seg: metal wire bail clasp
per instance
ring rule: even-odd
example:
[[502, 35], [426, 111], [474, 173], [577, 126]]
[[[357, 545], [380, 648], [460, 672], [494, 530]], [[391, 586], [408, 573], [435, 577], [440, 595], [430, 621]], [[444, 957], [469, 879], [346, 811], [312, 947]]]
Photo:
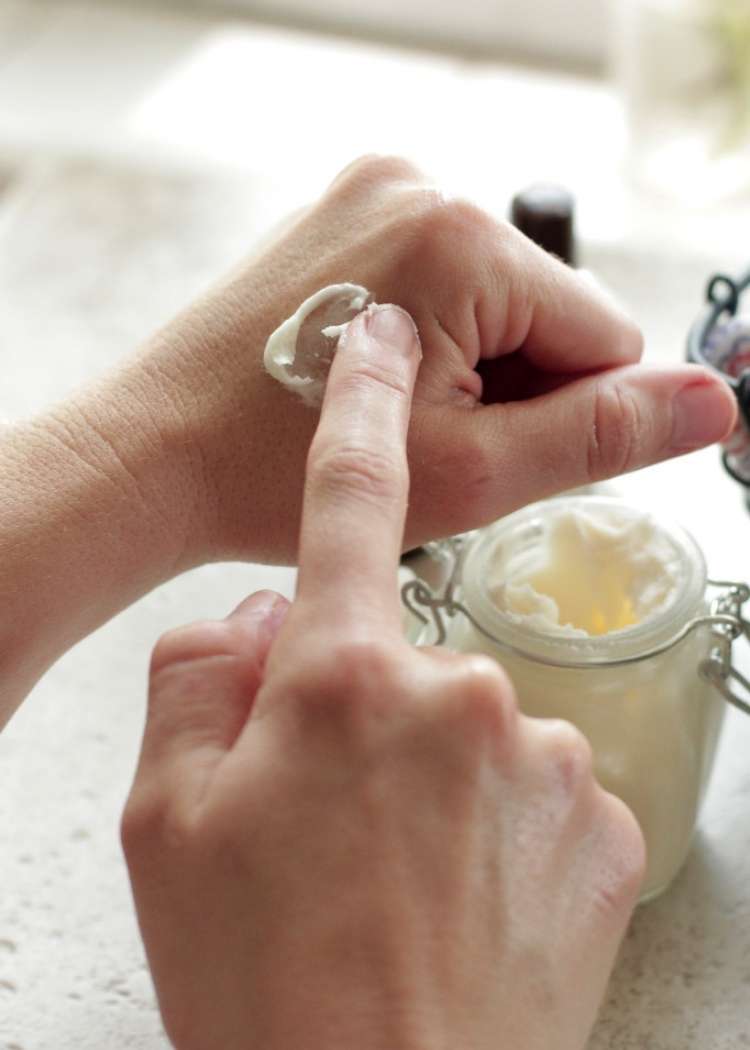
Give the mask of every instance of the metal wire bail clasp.
[[430, 621], [424, 610], [428, 611], [431, 615], [435, 630], [435, 637], [431, 643], [438, 646], [445, 643], [447, 636], [447, 629], [443, 614], [452, 617], [459, 611], [466, 612], [464, 608], [455, 598], [456, 589], [460, 580], [463, 551], [472, 534], [467, 533], [431, 543], [426, 546], [427, 553], [434, 559], [451, 563], [448, 578], [441, 596], [436, 596], [428, 585], [421, 579], [412, 580], [403, 585], [401, 592], [402, 601], [412, 614], [426, 626]]
[[[699, 670], [702, 677], [713, 685], [729, 703], [750, 716], [750, 681], [732, 664], [732, 648], [734, 641], [742, 635], [750, 641], [750, 623], [743, 615], [743, 606], [750, 597], [750, 587], [744, 583], [708, 580], [710, 586], [722, 589], [722, 593], [711, 604], [712, 633], [714, 642], [707, 658], [701, 662]], [[743, 689], [747, 699], [743, 699], [732, 688], [733, 682]]]

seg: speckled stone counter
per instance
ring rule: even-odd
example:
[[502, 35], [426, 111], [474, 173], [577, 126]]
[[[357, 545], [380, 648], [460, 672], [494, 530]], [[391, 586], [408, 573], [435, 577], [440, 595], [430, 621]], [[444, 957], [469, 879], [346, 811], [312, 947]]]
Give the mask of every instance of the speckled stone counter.
[[[42, 681], [0, 740], [0, 1050], [164, 1050], [165, 1045], [139, 940], [118, 839], [118, 818], [134, 768], [144, 712], [146, 666], [150, 649], [160, 632], [196, 617], [222, 615], [249, 591], [267, 585], [291, 594], [292, 570], [216, 565], [193, 571], [151, 594], [69, 653]], [[59, 163], [19, 173], [0, 199], [0, 417], [11, 419], [35, 410], [119, 358], [248, 247], [270, 219], [263, 186], [244, 179], [200, 178]], [[671, 892], [637, 912], [589, 1050], [734, 1050], [750, 1044], [750, 719], [730, 710], [714, 779], [689, 861]], [[631, 478], [623, 488], [657, 508], [666, 506], [690, 526], [705, 548], [713, 575], [750, 579], [750, 520], [711, 451]], [[700, 299], [705, 273], [726, 259], [677, 260], [664, 253], [643, 258], [602, 246], [588, 252], [587, 264], [607, 278], [645, 324], [652, 357], [676, 360], [681, 355], [683, 333]]]

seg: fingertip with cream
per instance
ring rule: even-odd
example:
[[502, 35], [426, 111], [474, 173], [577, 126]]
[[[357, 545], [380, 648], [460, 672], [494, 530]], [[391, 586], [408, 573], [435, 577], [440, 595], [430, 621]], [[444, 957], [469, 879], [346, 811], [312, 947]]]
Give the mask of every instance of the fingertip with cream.
[[372, 304], [360, 315], [362, 323], [368, 335], [377, 341], [402, 350], [407, 355], [416, 357], [421, 361], [422, 351], [418, 332], [415, 322], [407, 311], [395, 304]]

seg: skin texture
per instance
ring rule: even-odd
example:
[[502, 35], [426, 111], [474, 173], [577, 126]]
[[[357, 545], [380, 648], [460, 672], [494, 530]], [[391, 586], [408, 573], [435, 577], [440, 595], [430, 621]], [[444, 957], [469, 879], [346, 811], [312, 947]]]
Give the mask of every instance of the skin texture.
[[406, 515], [408, 484], [406, 438], [420, 349], [407, 316], [389, 307], [355, 321], [333, 366], [323, 412], [308, 458], [297, 596], [292, 606], [267, 591], [251, 597], [224, 621], [194, 624], [163, 637], [153, 654], [147, 723], [140, 764], [123, 822], [123, 836], [140, 922], [167, 1031], [178, 1050], [319, 1050], [449, 1050], [583, 1050], [642, 879], [645, 848], [630, 811], [595, 783], [588, 744], [569, 724], [527, 719], [518, 712], [511, 683], [490, 658], [410, 648], [402, 639], [395, 578]]
[[407, 443], [412, 483], [404, 546], [478, 526], [544, 495], [636, 468], [718, 440], [732, 429], [736, 408], [722, 381], [693, 365], [653, 370], [640, 368], [641, 338], [637, 328], [591, 286], [510, 228], [463, 201], [446, 199], [404, 160], [374, 157], [358, 161], [340, 175], [316, 205], [295, 218], [284, 232], [150, 340], [129, 362], [41, 417], [0, 429], [0, 595], [14, 616], [0, 622], [0, 725], [6, 720], [38, 677], [66, 649], [145, 592], [183, 570], [207, 561], [236, 558], [294, 563], [297, 556], [305, 460], [318, 415], [263, 372], [262, 355], [267, 336], [313, 292], [330, 283], [353, 281], [368, 287], [378, 301], [401, 304], [417, 322], [424, 354], [416, 385]]

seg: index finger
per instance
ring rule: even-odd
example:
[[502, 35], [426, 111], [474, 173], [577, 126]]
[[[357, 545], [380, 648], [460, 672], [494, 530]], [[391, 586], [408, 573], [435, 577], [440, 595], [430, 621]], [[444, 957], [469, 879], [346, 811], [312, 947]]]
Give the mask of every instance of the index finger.
[[306, 604], [319, 606], [327, 619], [375, 616], [383, 623], [398, 626], [400, 619], [395, 578], [402, 543], [409, 488], [406, 443], [414, 385], [421, 354], [416, 328], [408, 314], [396, 306], [373, 306], [350, 323], [331, 367], [320, 420], [308, 457], [300, 542], [298, 598]]

